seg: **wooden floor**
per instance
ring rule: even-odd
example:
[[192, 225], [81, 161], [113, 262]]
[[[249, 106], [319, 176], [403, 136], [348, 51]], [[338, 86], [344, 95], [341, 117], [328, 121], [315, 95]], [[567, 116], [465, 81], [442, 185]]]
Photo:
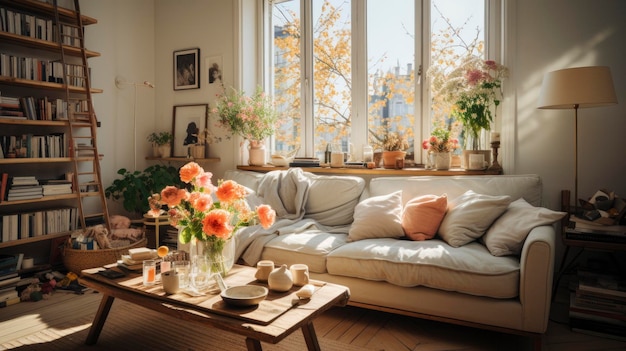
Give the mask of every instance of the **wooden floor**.
[[[408, 350], [425, 351], [448, 350], [532, 350], [532, 342], [525, 337], [481, 330], [352, 307], [333, 308], [318, 318], [314, 324], [324, 350], [378, 350], [395, 351]], [[0, 309], [0, 350], [15, 348], [19, 350], [47, 350], [46, 345], [55, 346], [55, 338], [63, 338], [63, 350], [97, 350], [83, 345], [85, 336], [102, 295], [90, 291], [83, 295], [56, 293], [48, 301], [26, 302]], [[590, 336], [570, 331], [567, 322], [567, 307], [565, 297], [557, 297], [548, 330], [543, 339], [543, 351], [626, 350], [626, 342]], [[118, 325], [136, 324], [131, 315], [155, 312], [132, 306], [136, 310], [131, 311], [127, 302], [116, 303], [118, 310], [110, 315], [130, 314], [118, 321]], [[149, 345], [155, 340], [141, 340], [156, 337], [133, 332], [133, 343], [140, 345]], [[299, 349], [298, 342], [277, 348], [269, 344], [269, 350]], [[232, 350], [242, 346], [220, 344], [210, 350]], [[42, 334], [44, 341], [33, 342], [30, 346], [14, 340], [41, 340]], [[158, 319], [159, 324], [168, 325], [159, 315], [149, 316], [151, 320]], [[184, 346], [183, 350], [202, 350], [202, 347]], [[120, 341], [120, 347], [127, 344]], [[111, 325], [109, 330], [117, 328]], [[120, 339], [114, 339], [114, 344]]]

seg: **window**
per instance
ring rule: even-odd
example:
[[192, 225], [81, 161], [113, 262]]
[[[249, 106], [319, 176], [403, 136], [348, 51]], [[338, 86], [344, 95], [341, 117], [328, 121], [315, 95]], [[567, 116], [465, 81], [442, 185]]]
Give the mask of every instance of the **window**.
[[269, 7], [271, 22], [272, 61], [267, 70], [281, 118], [281, 126], [274, 137], [274, 147], [278, 152], [300, 148], [299, 155], [322, 157], [324, 150], [330, 146], [349, 152], [359, 161], [363, 145], [368, 144], [380, 149], [382, 139], [388, 132], [399, 132], [408, 139], [410, 146], [407, 158], [418, 162], [422, 159], [421, 142], [434, 127], [443, 126], [451, 129], [456, 137], [460, 132], [458, 125], [450, 115], [450, 109], [438, 103], [438, 96], [430, 96], [430, 82], [423, 73], [427, 71], [430, 62], [445, 71], [453, 69], [459, 64], [459, 57], [468, 52], [484, 58], [486, 0], [272, 0]]

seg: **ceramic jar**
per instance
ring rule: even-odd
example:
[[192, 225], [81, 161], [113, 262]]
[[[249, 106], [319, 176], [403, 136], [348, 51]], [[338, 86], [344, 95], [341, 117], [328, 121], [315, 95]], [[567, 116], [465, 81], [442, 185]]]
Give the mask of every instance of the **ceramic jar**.
[[292, 274], [287, 265], [283, 264], [283, 265], [275, 269], [270, 273], [268, 277], [268, 281], [269, 289], [278, 292], [283, 292], [287, 291], [291, 289], [293, 285], [293, 281]]

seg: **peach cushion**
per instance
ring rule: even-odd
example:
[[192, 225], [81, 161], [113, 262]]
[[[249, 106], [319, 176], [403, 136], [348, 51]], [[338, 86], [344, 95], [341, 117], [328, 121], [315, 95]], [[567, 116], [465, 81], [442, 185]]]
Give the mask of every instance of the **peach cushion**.
[[432, 195], [427, 195], [419, 196], [408, 201], [405, 206], [402, 215], [402, 227], [406, 236], [413, 240], [424, 240], [431, 239], [435, 236], [447, 210], [447, 194], [442, 196]]

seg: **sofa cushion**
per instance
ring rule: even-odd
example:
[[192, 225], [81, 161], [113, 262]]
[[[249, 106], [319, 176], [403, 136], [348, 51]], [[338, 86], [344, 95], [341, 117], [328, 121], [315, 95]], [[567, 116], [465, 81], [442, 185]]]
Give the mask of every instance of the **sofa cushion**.
[[321, 232], [317, 230], [311, 230], [299, 233], [280, 235], [268, 242], [264, 247], [261, 258], [264, 260], [271, 260], [277, 265], [285, 264], [289, 265], [297, 263], [307, 264], [310, 272], [321, 273], [326, 272], [326, 257], [330, 252], [346, 243], [347, 239], [347, 234], [333, 234]]
[[563, 218], [567, 213], [555, 211], [545, 208], [532, 206], [522, 198], [520, 198], [509, 205], [505, 213], [496, 220], [481, 239], [492, 254], [496, 256], [511, 255], [519, 255], [524, 242], [527, 236], [532, 229], [538, 226], [551, 224]]
[[471, 190], [469, 190], [462, 195], [454, 199], [448, 206], [448, 211], [443, 220], [439, 229], [439, 235], [450, 245], [454, 247], [459, 247], [477, 239], [482, 236], [492, 223], [497, 218], [506, 210], [511, 201], [510, 196], [497, 196], [478, 194]]
[[435, 236], [447, 210], [447, 197], [445, 194], [441, 196], [433, 195], [427, 195], [419, 196], [408, 201], [404, 207], [402, 213], [402, 227], [406, 236], [413, 240], [424, 240], [431, 239]]
[[354, 221], [349, 230], [348, 242], [370, 238], [381, 238], [386, 237], [399, 238], [405, 235], [402, 226], [402, 192], [398, 191], [390, 194], [373, 197], [365, 199], [356, 205], [354, 216]]
[[405, 287], [422, 286], [474, 295], [498, 298], [512, 298], [518, 295], [520, 267], [519, 260], [513, 256], [497, 257], [491, 255], [484, 245], [474, 242], [458, 248], [451, 247], [440, 239], [416, 241], [383, 238], [381, 239], [368, 239], [345, 244], [331, 252], [327, 258], [327, 269], [330, 274], [386, 282]]
[[306, 175], [310, 180], [308, 198], [305, 205], [305, 213], [304, 218], [310, 218], [315, 220], [322, 225], [332, 226], [347, 225], [352, 222], [355, 207], [365, 186], [365, 182], [361, 177], [345, 176], [331, 176], [317, 175], [307, 172]]

